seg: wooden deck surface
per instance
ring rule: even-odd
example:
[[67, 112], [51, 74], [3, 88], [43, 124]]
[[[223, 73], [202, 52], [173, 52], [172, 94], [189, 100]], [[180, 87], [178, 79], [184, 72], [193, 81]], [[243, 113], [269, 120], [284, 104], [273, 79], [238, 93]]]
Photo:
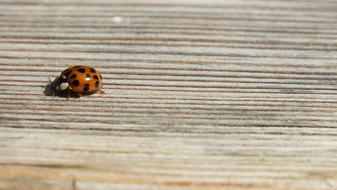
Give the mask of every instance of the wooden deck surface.
[[[331, 0], [212, 0], [208, 1], [186, 0], [133, 0], [95, 0], [0, 0], [0, 190], [7, 190], [166, 190], [209, 190], [220, 189], [243, 190], [314, 190], [337, 189], [337, 1]], [[63, 98], [46, 96], [44, 92], [49, 78], [54, 79], [63, 69], [75, 65], [91, 65], [103, 73], [105, 94], [67, 100]]]

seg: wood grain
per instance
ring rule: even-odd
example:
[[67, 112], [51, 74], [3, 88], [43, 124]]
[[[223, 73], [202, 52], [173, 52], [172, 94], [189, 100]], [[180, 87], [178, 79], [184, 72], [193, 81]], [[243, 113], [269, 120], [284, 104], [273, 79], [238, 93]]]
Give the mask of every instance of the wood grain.
[[[137, 1], [79, 0], [0, 0], [0, 190], [24, 189], [31, 190], [43, 189], [88, 190], [98, 189], [181, 190], [231, 189], [235, 190], [258, 189], [290, 190], [337, 189], [337, 38], [337, 3], [333, 0], [270, 0], [220, 0], [179, 0], [167, 1], [141, 0]], [[44, 95], [49, 78], [54, 79], [64, 68], [80, 64], [93, 66], [103, 73], [105, 94], [101, 94], [68, 100]]]

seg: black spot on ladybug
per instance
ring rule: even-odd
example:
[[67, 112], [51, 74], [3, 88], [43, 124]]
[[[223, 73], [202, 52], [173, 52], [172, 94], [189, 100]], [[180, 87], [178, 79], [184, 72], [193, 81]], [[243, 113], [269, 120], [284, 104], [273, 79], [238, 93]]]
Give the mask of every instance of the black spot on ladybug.
[[89, 74], [86, 74], [86, 75], [85, 79], [87, 80], [91, 80], [89, 79], [91, 78]]
[[97, 72], [94, 70], [96, 69], [91, 68], [90, 67], [90, 72], [93, 73]]
[[75, 86], [78, 86], [79, 85], [79, 81], [77, 80], [75, 80], [71, 83]]
[[85, 68], [81, 68], [77, 69], [77, 71], [81, 73], [85, 73]]
[[96, 75], [95, 74], [94, 79], [98, 80], [98, 76]]
[[70, 78], [70, 79], [74, 79], [78, 76], [76, 74], [72, 74]]
[[95, 84], [96, 88], [98, 88], [100, 84], [99, 81], [95, 81], [97, 82]]
[[89, 84], [85, 84], [83, 88], [84, 93], [85, 92], [88, 92], [89, 90]]
[[68, 71], [64, 74], [66, 77], [68, 77], [71, 72], [71, 70], [70, 70]]

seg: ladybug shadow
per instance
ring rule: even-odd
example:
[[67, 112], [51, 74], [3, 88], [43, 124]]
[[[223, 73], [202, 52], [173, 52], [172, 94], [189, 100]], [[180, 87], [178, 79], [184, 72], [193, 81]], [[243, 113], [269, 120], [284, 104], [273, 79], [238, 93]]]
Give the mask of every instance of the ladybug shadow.
[[45, 86], [45, 90], [42, 92], [46, 95], [44, 96], [54, 96], [64, 98], [68, 98], [66, 99], [73, 98], [80, 98], [81, 96], [81, 95], [70, 90], [58, 91], [56, 91], [52, 88], [52, 84], [50, 83]]

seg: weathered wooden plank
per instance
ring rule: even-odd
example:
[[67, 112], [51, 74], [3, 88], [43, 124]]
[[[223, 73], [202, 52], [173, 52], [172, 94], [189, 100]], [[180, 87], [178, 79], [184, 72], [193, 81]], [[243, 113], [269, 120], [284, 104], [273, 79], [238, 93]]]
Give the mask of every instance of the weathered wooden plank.
[[[70, 0], [48, 1], [28, 0], [0, 0], [0, 189], [67, 189], [71, 190], [100, 189], [196, 189], [200, 190], [213, 189], [308, 189], [337, 189], [337, 127], [336, 111], [337, 95], [336, 86], [337, 74], [336, 55], [337, 3], [332, 0], [271, 1], [255, 0], [250, 1], [236, 0], [176, 0], [170, 1]], [[54, 79], [64, 68], [81, 64], [91, 65], [103, 73], [105, 93], [69, 100], [44, 95], [48, 79]]]

